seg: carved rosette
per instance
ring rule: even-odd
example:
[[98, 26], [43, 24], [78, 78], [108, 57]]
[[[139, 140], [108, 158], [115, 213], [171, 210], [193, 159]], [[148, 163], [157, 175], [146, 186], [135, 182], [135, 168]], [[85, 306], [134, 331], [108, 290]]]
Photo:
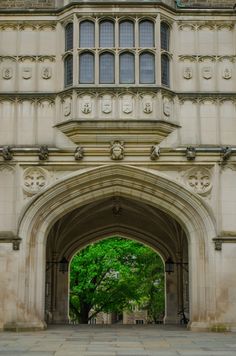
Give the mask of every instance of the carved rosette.
[[48, 182], [48, 176], [47, 171], [41, 168], [37, 167], [32, 167], [34, 168], [28, 168], [24, 171], [23, 180], [23, 189], [26, 194], [31, 196], [36, 194], [42, 190], [44, 188], [45, 188]]
[[194, 192], [203, 196], [208, 194], [211, 191], [212, 187], [212, 176], [210, 170], [206, 168], [192, 168], [185, 173], [184, 177], [184, 181], [187, 186]]

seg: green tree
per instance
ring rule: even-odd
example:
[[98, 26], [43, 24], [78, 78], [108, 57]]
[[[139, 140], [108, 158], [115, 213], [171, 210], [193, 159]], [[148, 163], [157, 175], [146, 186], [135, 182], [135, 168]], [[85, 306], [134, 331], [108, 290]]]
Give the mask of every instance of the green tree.
[[[130, 240], [117, 237], [113, 237], [90, 245], [85, 248], [75, 255], [71, 263], [70, 284], [70, 311], [74, 318], [81, 323], [86, 323], [100, 312], [111, 312], [120, 313], [124, 310], [130, 308], [130, 301], [140, 304], [145, 304], [151, 317], [155, 320], [154, 315], [156, 309], [159, 314], [159, 309], [164, 309], [164, 286], [162, 291], [160, 287], [163, 283], [163, 265], [159, 255], [146, 246]], [[160, 290], [162, 294], [162, 297], [158, 294]]]

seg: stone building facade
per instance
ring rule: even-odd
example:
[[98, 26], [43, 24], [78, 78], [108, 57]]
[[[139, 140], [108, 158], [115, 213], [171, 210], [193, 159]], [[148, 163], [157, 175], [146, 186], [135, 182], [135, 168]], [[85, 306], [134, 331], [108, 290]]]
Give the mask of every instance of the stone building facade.
[[79, 249], [94, 241], [114, 235], [118, 235], [140, 241], [150, 246], [175, 268], [172, 272], [166, 273], [166, 306], [165, 323], [178, 322], [178, 311], [184, 308], [189, 311], [189, 329], [194, 330], [236, 330], [236, 274], [234, 266], [236, 255], [236, 156], [236, 24], [234, 4], [230, 1], [162, 1], [120, 1], [110, 2], [30, 0], [1, 0], [0, 5], [0, 282], [0, 329], [42, 329], [49, 323], [64, 323], [68, 321], [68, 273], [65, 265]]

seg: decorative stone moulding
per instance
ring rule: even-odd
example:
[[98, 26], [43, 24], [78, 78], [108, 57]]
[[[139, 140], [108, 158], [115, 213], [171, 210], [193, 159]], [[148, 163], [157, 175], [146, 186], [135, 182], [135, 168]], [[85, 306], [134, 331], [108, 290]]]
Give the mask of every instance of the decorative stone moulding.
[[105, 119], [103, 120], [68, 120], [56, 125], [56, 127], [68, 137], [71, 141], [77, 145], [81, 144], [84, 145], [94, 142], [101, 145], [109, 143], [112, 141], [123, 141], [140, 147], [140, 145], [153, 145], [154, 143], [158, 144], [177, 128], [180, 126], [177, 124], [163, 120], [145, 120], [147, 119], [139, 120], [132, 119], [120, 120], [110, 120]]
[[198, 194], [203, 196], [208, 194], [211, 191], [212, 187], [212, 176], [210, 170], [206, 168], [197, 167], [189, 170], [185, 173], [184, 177], [184, 181], [187, 186], [194, 192]]
[[23, 189], [26, 194], [30, 196], [37, 194], [40, 191], [47, 186], [48, 180], [48, 172], [45, 170], [39, 167], [33, 167], [25, 169], [23, 177]]

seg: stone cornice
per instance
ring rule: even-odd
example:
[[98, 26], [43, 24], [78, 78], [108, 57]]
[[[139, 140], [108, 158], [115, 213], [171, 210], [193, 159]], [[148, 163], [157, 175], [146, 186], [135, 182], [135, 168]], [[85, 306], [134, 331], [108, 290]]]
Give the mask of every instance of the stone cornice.
[[221, 103], [227, 100], [235, 102], [236, 100], [236, 92], [204, 92], [194, 91], [184, 92], [174, 91], [167, 88], [159, 87], [155, 86], [147, 87], [128, 87], [130, 88], [122, 87], [102, 87], [95, 86], [91, 87], [75, 87], [66, 89], [62, 91], [54, 92], [24, 92], [20, 93], [12, 92], [4, 92], [0, 93], [0, 101], [9, 100], [15, 102], [19, 101], [28, 100], [39, 102], [42, 100], [47, 100], [53, 102], [58, 95], [62, 99], [69, 96], [71, 97], [74, 91], [79, 95], [86, 95], [98, 96], [106, 94], [121, 95], [129, 94], [138, 95], [148, 94], [155, 95], [159, 93], [163, 96], [174, 97], [178, 98], [182, 102], [189, 100], [195, 102], [199, 102], [209, 101]]
[[12, 243], [12, 246], [13, 250], [19, 250], [20, 246], [21, 238], [20, 238], [16, 236], [11, 232], [7, 231], [2, 231], [4, 232], [0, 232], [0, 243]]

